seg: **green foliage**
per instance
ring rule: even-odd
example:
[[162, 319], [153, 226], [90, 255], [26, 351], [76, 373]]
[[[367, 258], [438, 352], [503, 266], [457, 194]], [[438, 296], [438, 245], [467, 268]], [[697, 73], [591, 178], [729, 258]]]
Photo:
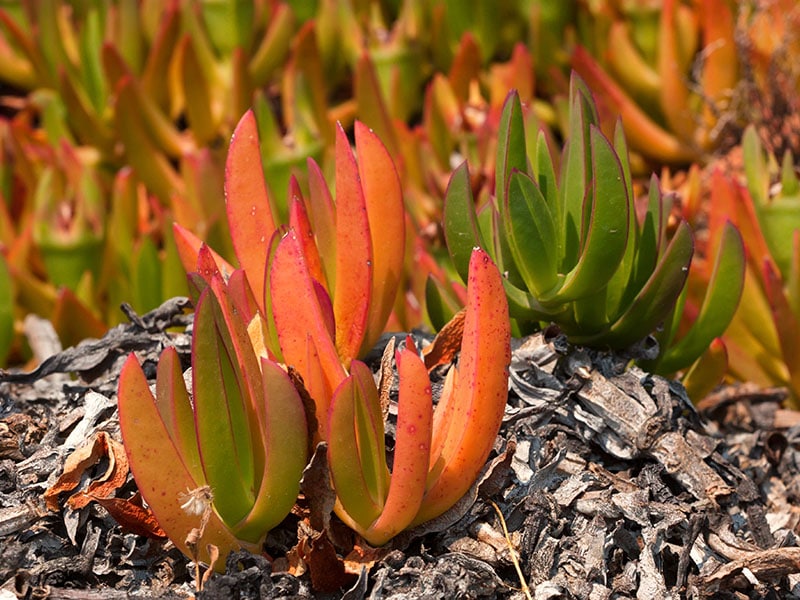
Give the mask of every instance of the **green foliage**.
[[[667, 229], [668, 202], [653, 177], [646, 212], [637, 219], [625, 140], [618, 123], [613, 143], [601, 133], [591, 93], [577, 76], [573, 76], [570, 89], [570, 114], [568, 138], [556, 169], [543, 135], [539, 135], [530, 157], [526, 150], [522, 105], [516, 93], [510, 93], [501, 116], [496, 166], [494, 199], [475, 210], [466, 163], [457, 168], [450, 180], [444, 206], [444, 226], [449, 252], [462, 278], [466, 275], [464, 258], [472, 245], [488, 247], [505, 275], [504, 285], [511, 313], [521, 331], [528, 331], [542, 323], [555, 322], [574, 343], [623, 349], [639, 341], [665, 324], [673, 323], [693, 255], [693, 239], [689, 225], [682, 221], [669, 236]], [[690, 365], [726, 326], [736, 306], [743, 279], [744, 252], [737, 230], [728, 226], [706, 303], [691, 332], [670, 349], [671, 337], [662, 335], [664, 368], [674, 370]]]

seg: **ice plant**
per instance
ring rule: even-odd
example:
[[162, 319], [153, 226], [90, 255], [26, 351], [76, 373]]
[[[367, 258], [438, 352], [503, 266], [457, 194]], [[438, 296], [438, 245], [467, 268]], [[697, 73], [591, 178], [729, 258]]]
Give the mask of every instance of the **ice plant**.
[[754, 128], [749, 126], [743, 137], [743, 154], [746, 186], [717, 171], [713, 184], [709, 210], [712, 221], [722, 215], [732, 218], [742, 232], [747, 250], [747, 270], [741, 304], [723, 338], [729, 355], [729, 373], [735, 378], [763, 385], [779, 385], [787, 387], [792, 393], [791, 403], [796, 407], [800, 396], [800, 366], [797, 349], [800, 333], [800, 224], [797, 208], [800, 200], [800, 186], [791, 155], [787, 151], [781, 164], [770, 154], [766, 154]]
[[[308, 450], [307, 424], [302, 401], [287, 373], [277, 363], [255, 355], [244, 321], [234, 304], [235, 298], [217, 271], [209, 272], [196, 306], [192, 344], [192, 395], [187, 392], [178, 353], [174, 348], [166, 348], [159, 359], [154, 396], [136, 355], [130, 355], [121, 372], [118, 391], [120, 423], [124, 443], [137, 486], [163, 529], [180, 550], [198, 560], [209, 562], [207, 544], [216, 546], [223, 557], [242, 546], [257, 551], [267, 532], [283, 520], [295, 502]], [[186, 538], [194, 528], [201, 532], [200, 540], [189, 546]]]
[[[331, 193], [319, 166], [311, 159], [308, 163], [308, 192], [307, 199], [294, 179], [289, 189], [288, 227], [280, 227], [279, 215], [264, 179], [256, 118], [249, 110], [235, 129], [226, 165], [226, 208], [233, 246], [256, 305], [249, 315], [260, 314], [266, 350], [297, 369], [317, 406], [320, 438], [324, 438], [324, 426], [332, 393], [345, 377], [351, 361], [369, 351], [383, 331], [394, 304], [402, 274], [405, 248], [405, 215], [400, 182], [391, 157], [377, 136], [360, 122], [355, 123], [355, 156], [342, 126], [337, 127], [335, 150], [335, 195]], [[186, 270], [195, 270], [201, 242], [179, 226], [176, 230], [180, 253]], [[230, 275], [232, 267], [217, 254], [214, 258], [217, 269]]]
[[682, 164], [706, 158], [720, 142], [725, 114], [730, 108], [739, 66], [737, 53], [734, 7], [726, 0], [710, 0], [699, 3], [685, 3], [678, 0], [668, 0], [662, 3], [632, 3], [623, 7], [610, 2], [601, 2], [585, 11], [593, 13], [584, 17], [584, 27], [579, 27], [579, 41], [572, 58], [572, 66], [586, 81], [612, 115], [620, 115], [633, 152], [661, 162]]
[[464, 330], [458, 364], [448, 371], [441, 396], [434, 410], [428, 373], [410, 337], [395, 354], [399, 389], [396, 435], [391, 473], [387, 465], [381, 400], [370, 369], [360, 361], [353, 361], [348, 377], [337, 388], [332, 399], [328, 421], [328, 454], [333, 483], [337, 494], [336, 514], [347, 524], [373, 545], [381, 545], [408, 527], [437, 517], [458, 501], [473, 483], [489, 455], [502, 419], [507, 398], [507, 370], [510, 360], [510, 326], [500, 273], [485, 251], [475, 248], [470, 257]]
[[[642, 218], [636, 215], [625, 138], [619, 125], [612, 142], [601, 133], [590, 92], [576, 75], [571, 81], [569, 137], [561, 157], [558, 177], [543, 134], [538, 137], [532, 156], [527, 156], [521, 104], [516, 93], [510, 93], [504, 108], [499, 137], [495, 181], [495, 198], [474, 211], [467, 164], [463, 164], [454, 171], [445, 200], [445, 232], [450, 253], [459, 272], [466, 277], [471, 246], [480, 245], [489, 248], [506, 277], [503, 282], [512, 315], [521, 333], [541, 323], [555, 322], [574, 343], [622, 349], [639, 341], [670, 319], [684, 285], [693, 253], [693, 236], [688, 223], [680, 222], [668, 240], [666, 206], [655, 177], [651, 182], [648, 203]], [[694, 360], [713, 338], [721, 334], [727, 321], [716, 319], [717, 314], [731, 314], [738, 300], [737, 283], [741, 281], [743, 258], [741, 244], [726, 244], [725, 276], [712, 277], [709, 295], [715, 297], [715, 311], [709, 310], [694, 324], [693, 340], [682, 360]], [[736, 231], [731, 227], [726, 235], [736, 237]]]

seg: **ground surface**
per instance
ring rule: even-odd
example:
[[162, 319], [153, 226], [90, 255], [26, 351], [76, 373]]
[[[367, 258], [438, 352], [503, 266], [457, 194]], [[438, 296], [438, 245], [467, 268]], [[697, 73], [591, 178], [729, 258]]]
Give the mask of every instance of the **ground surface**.
[[[210, 577], [198, 598], [523, 598], [522, 578], [533, 598], [800, 598], [800, 427], [796, 414], [780, 410], [781, 391], [726, 388], [705, 402], [699, 415], [678, 385], [627, 367], [627, 358], [572, 350], [559, 337], [538, 335], [515, 342], [508, 407], [492, 461], [478, 485], [449, 513], [377, 551], [359, 546], [334, 518], [329, 523], [305, 501], [268, 538], [264, 556], [231, 556], [227, 574]], [[25, 325], [32, 347], [43, 357], [53, 355], [31, 374], [1, 373], [0, 382], [0, 600], [15, 598], [75, 599], [145, 597], [184, 598], [196, 595], [193, 566], [167, 541], [151, 539], [122, 527], [101, 504], [113, 506], [107, 495], [126, 500], [135, 495], [135, 483], [111, 463], [119, 434], [114, 391], [121, 362], [130, 351], [137, 351], [149, 376], [154, 374], [155, 358], [167, 343], [188, 357], [189, 335], [177, 331], [191, 322], [184, 301], [175, 300], [110, 332], [105, 338], [61, 353], [46, 324], [31, 318]], [[65, 486], [62, 474], [76, 455], [84, 459], [72, 482]], [[303, 488], [310, 497], [321, 494], [310, 470]], [[516, 571], [510, 546], [518, 553], [520, 574]]]

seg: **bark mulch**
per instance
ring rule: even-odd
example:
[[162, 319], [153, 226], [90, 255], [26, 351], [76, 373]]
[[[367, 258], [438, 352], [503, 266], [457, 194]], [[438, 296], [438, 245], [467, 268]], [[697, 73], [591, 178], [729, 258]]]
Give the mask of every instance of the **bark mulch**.
[[393, 598], [575, 598], [597, 600], [616, 598], [800, 598], [800, 418], [780, 408], [784, 390], [760, 390], [748, 385], [722, 388], [696, 410], [679, 385], [630, 366], [631, 357], [572, 348], [553, 331], [514, 341], [507, 412], [490, 464], [471, 492], [448, 513], [376, 550], [358, 543], [325, 508], [331, 496], [319, 451], [306, 473], [297, 509], [268, 537], [263, 556], [241, 553], [228, 558], [226, 573], [210, 576], [198, 594], [194, 566], [167, 540], [150, 538], [118, 512], [120, 506], [135, 506], [136, 487], [124, 461], [116, 411], [116, 380], [125, 355], [136, 351], [149, 377], [154, 377], [157, 356], [166, 345], [174, 345], [188, 364], [191, 318], [186, 299], [174, 299], [143, 317], [127, 311], [131, 323], [115, 327], [105, 337], [62, 351], [48, 323], [31, 317], [25, 322], [29, 343], [43, 361], [32, 373], [0, 372], [0, 599], [223, 598]]

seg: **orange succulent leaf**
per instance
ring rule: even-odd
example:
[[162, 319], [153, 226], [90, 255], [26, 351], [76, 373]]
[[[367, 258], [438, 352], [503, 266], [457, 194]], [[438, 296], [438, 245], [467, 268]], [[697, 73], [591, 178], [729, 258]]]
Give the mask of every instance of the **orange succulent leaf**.
[[[289, 225], [298, 233], [298, 237], [303, 247], [303, 252], [311, 277], [322, 284], [326, 281], [324, 275], [320, 253], [315, 242], [315, 237], [304, 201], [302, 197], [293, 194], [289, 207]], [[293, 176], [292, 181], [296, 181]]]
[[[502, 277], [487, 253], [481, 249], [474, 249], [470, 260], [467, 291], [468, 295], [463, 337], [457, 375], [452, 388], [453, 400], [441, 400], [446, 408], [450, 401], [454, 402], [452, 419], [435, 419], [438, 425], [448, 429], [443, 443], [439, 464], [431, 474], [432, 478], [420, 511], [414, 522], [419, 523], [439, 515], [453, 505], [468, 490], [483, 467], [493, 446], [506, 407], [508, 388], [508, 367], [511, 359], [510, 342], [511, 335], [507, 301], [503, 290]], [[434, 439], [442, 435], [434, 431]]]
[[722, 382], [728, 368], [728, 354], [726, 346], [721, 338], [715, 338], [705, 353], [694, 363], [681, 380], [689, 397], [696, 403], [700, 402]]
[[[283, 239], [279, 242], [270, 265], [268, 291], [278, 338], [285, 363], [295, 368], [306, 381], [306, 386], [316, 405], [318, 419], [320, 423], [320, 437], [324, 437], [329, 403], [333, 392], [346, 375], [328, 328], [324, 311], [319, 298], [320, 291], [310, 274], [298, 235], [294, 230], [290, 229]], [[315, 353], [309, 353], [309, 337], [313, 342]], [[321, 378], [308, 376], [319, 373], [323, 374]]]
[[395, 352], [399, 384], [398, 412], [393, 465], [387, 497], [380, 516], [370, 527], [365, 539], [373, 545], [382, 545], [408, 526], [418, 513], [425, 493], [432, 431], [432, 406], [431, 385], [426, 368], [416, 352], [414, 344], [409, 335], [406, 341], [406, 347]]
[[[191, 475], [164, 424], [144, 374], [135, 355], [131, 353], [121, 371], [118, 390], [120, 423], [125, 448], [133, 474], [142, 495], [156, 517], [159, 525], [182, 552], [192, 555], [184, 540], [191, 530], [200, 526], [200, 516], [186, 512], [181, 506], [183, 497], [189, 492], [198, 488], [200, 484]], [[207, 544], [215, 544], [223, 555], [242, 547], [216, 513], [211, 512], [198, 548], [200, 560], [208, 562], [210, 558], [206, 550]]]
[[650, 119], [636, 104], [611, 78], [584, 48], [577, 46], [572, 57], [572, 66], [586, 82], [589, 87], [607, 108], [608, 112], [621, 115], [626, 135], [632, 148], [638, 151], [646, 151], [648, 155], [665, 162], [673, 162], [682, 163], [694, 160], [697, 153]]
[[374, 261], [367, 207], [358, 166], [343, 128], [338, 125], [335, 149], [336, 193], [336, 270], [337, 274], [336, 285], [332, 291], [336, 328], [335, 345], [344, 367], [348, 369], [350, 361], [358, 355], [365, 337], [371, 299]]
[[309, 192], [308, 203], [306, 208], [316, 239], [316, 243], [329, 289], [334, 289], [336, 280], [336, 218], [335, 207], [332, 196], [320, 167], [313, 159], [309, 158], [307, 162]]
[[762, 274], [774, 322], [777, 326], [778, 335], [783, 359], [788, 369], [790, 380], [793, 384], [793, 389], [797, 390], [800, 386], [800, 324], [789, 303], [784, 291], [784, 283], [772, 261], [764, 260]]
[[244, 322], [249, 323], [259, 311], [258, 303], [246, 277], [246, 275], [243, 269], [236, 269], [231, 274], [228, 280], [227, 285], [233, 304], [239, 312]]
[[682, 40], [678, 13], [683, 7], [675, 0], [665, 0], [660, 16], [658, 56], [658, 70], [661, 77], [660, 86], [661, 106], [670, 128], [685, 140], [693, 140], [696, 128], [694, 116], [689, 109], [689, 101], [690, 93], [682, 57], [684, 50], [681, 46]]
[[[188, 273], [196, 271], [200, 250], [204, 243], [199, 237], [178, 223], [173, 223], [173, 230], [174, 239], [178, 250], [178, 254], [184, 269]], [[209, 251], [217, 267], [224, 277], [228, 277], [233, 272], [234, 268], [229, 262], [216, 252], [209, 248]]]
[[361, 346], [361, 353], [369, 351], [383, 331], [395, 300], [403, 272], [403, 265], [405, 250], [405, 214], [401, 183], [394, 164], [386, 148], [374, 132], [361, 122], [355, 122], [355, 136], [359, 175], [366, 205], [372, 252], [372, 287], [366, 334]]
[[[702, 42], [705, 49], [702, 65], [701, 80], [701, 88], [705, 96], [713, 103], [721, 103], [735, 89], [739, 75], [739, 52], [735, 38], [736, 31], [735, 20], [730, 4], [725, 0], [707, 0], [698, 4], [703, 41]], [[718, 107], [704, 101], [704, 115], [706, 128], [711, 128], [718, 122]]]
[[235, 252], [240, 264], [245, 271], [250, 286], [259, 303], [263, 302], [265, 279], [266, 260], [270, 239], [276, 227], [276, 223], [268, 194], [263, 172], [257, 125], [253, 111], [249, 110], [239, 122], [232, 136], [225, 168], [225, 193], [227, 217]]

